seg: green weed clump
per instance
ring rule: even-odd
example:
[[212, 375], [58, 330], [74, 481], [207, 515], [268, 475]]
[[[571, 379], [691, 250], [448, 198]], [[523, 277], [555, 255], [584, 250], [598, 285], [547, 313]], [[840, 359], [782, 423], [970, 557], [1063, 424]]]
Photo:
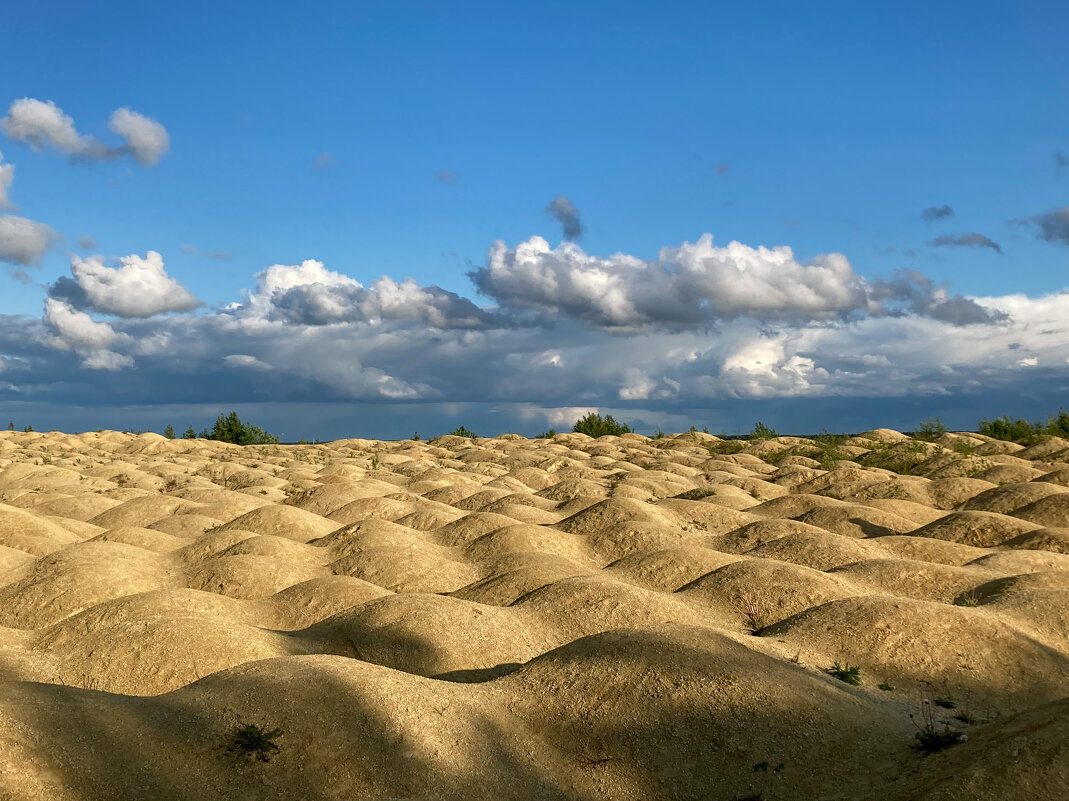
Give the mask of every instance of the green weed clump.
[[468, 429], [462, 425], [450, 432], [450, 435], [474, 439], [478, 436], [475, 432]]
[[844, 682], [853, 686], [859, 686], [861, 683], [861, 678], [859, 666], [844, 665], [836, 660], [831, 667], [824, 669], [824, 672]]

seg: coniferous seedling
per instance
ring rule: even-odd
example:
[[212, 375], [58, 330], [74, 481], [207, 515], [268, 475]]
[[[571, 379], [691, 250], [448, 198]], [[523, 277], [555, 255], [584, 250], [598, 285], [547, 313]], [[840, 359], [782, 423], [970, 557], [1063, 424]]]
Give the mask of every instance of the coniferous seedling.
[[279, 729], [268, 730], [253, 723], [234, 727], [231, 731], [231, 740], [226, 752], [235, 754], [249, 761], [255, 761], [268, 762], [274, 754], [278, 753], [281, 749], [275, 741], [283, 732]]
[[861, 683], [860, 670], [859, 666], [843, 665], [836, 660], [831, 667], [824, 669], [824, 672], [844, 682], [853, 686], [859, 686]]

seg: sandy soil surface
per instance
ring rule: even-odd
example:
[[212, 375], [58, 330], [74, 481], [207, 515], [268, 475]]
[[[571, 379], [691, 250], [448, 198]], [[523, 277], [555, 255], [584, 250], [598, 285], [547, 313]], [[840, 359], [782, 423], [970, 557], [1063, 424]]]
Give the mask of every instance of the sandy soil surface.
[[[944, 801], [1069, 798], [1069, 441], [1054, 439], [1029, 448], [957, 433], [923, 444], [888, 429], [831, 445], [787, 437], [739, 446], [707, 435], [466, 439], [447, 435], [431, 442], [346, 440], [321, 445], [248, 447], [111, 432], [80, 434], [0, 433], [0, 799], [576, 799], [872, 799]], [[237, 729], [278, 730], [260, 752], [232, 748]], [[952, 744], [928, 756], [912, 748], [925, 725]], [[825, 671], [837, 663], [861, 681], [855, 686]]]

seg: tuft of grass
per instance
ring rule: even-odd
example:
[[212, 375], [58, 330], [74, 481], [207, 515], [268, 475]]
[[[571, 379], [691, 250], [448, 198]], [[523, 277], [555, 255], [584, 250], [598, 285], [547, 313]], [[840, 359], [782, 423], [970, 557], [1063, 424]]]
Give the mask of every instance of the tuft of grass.
[[253, 724], [247, 724], [240, 726], [235, 726], [231, 731], [231, 740], [226, 752], [235, 754], [249, 761], [268, 762], [274, 754], [278, 753], [280, 748], [275, 741], [283, 732], [279, 729], [268, 730], [264, 727]]
[[740, 594], [737, 604], [737, 608], [742, 615], [746, 629], [754, 636], [758, 636], [769, 624], [767, 617], [761, 608], [760, 598], [755, 592], [745, 591]]
[[853, 686], [859, 686], [861, 682], [860, 670], [859, 666], [843, 665], [836, 660], [831, 667], [824, 669], [824, 672], [844, 682]]
[[938, 707], [949, 710], [957, 708], [957, 703], [947, 696], [942, 698], [937, 698], [933, 699], [933, 703]]
[[978, 594], [974, 588], [956, 598], [954, 602], [956, 606], [971, 607], [978, 607], [980, 599]]
[[895, 690], [894, 686], [889, 683], [885, 681], [880, 683], [877, 687], [882, 691], [890, 692]]

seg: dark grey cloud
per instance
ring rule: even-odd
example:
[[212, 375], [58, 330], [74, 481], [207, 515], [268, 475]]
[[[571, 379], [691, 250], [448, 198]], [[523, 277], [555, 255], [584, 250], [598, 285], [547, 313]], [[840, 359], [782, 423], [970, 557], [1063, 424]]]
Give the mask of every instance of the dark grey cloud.
[[1069, 245], [1069, 206], [1065, 206], [1034, 217], [1013, 221], [1017, 224], [1032, 225], [1037, 228], [1037, 237], [1045, 241], [1066, 245]]
[[77, 243], [78, 247], [84, 250], [94, 250], [98, 247], [96, 240], [90, 236], [81, 236], [77, 238]]
[[581, 220], [579, 211], [574, 205], [570, 199], [563, 195], [559, 195], [546, 207], [546, 211], [561, 224], [563, 239], [570, 241], [575, 241], [581, 238], [584, 232], [584, 226]]
[[952, 208], [948, 205], [944, 205], [939, 207], [929, 207], [924, 210], [921, 215], [921, 219], [926, 222], [932, 222], [952, 217], [954, 213]]
[[456, 173], [448, 169], [443, 168], [437, 171], [435, 178], [440, 182], [452, 186], [458, 184], [460, 179]]
[[341, 323], [367, 323], [382, 320], [405, 320], [418, 321], [426, 325], [451, 329], [475, 329], [501, 325], [493, 316], [466, 299], [436, 286], [422, 287], [410, 281], [398, 284], [385, 277], [368, 288], [360, 286], [333, 286], [322, 284], [304, 284], [273, 293], [269, 318], [296, 324], [320, 326]]
[[1056, 166], [1060, 168], [1065, 167], [1069, 167], [1069, 156], [1067, 156], [1062, 152], [1057, 152], [1053, 154], [1053, 155]]
[[929, 245], [936, 247], [981, 247], [991, 249], [1000, 254], [1004, 253], [1000, 245], [985, 235], [973, 232], [969, 233], [951, 234], [939, 236], [929, 242]]
[[946, 285], [936, 285], [934, 281], [918, 271], [910, 269], [896, 270], [891, 280], [874, 282], [870, 297], [885, 304], [888, 312], [892, 314], [913, 314], [958, 326], [973, 325], [990, 325], [1007, 321], [1008, 315], [1004, 312], [985, 308], [974, 301], [959, 294], [949, 295]]

